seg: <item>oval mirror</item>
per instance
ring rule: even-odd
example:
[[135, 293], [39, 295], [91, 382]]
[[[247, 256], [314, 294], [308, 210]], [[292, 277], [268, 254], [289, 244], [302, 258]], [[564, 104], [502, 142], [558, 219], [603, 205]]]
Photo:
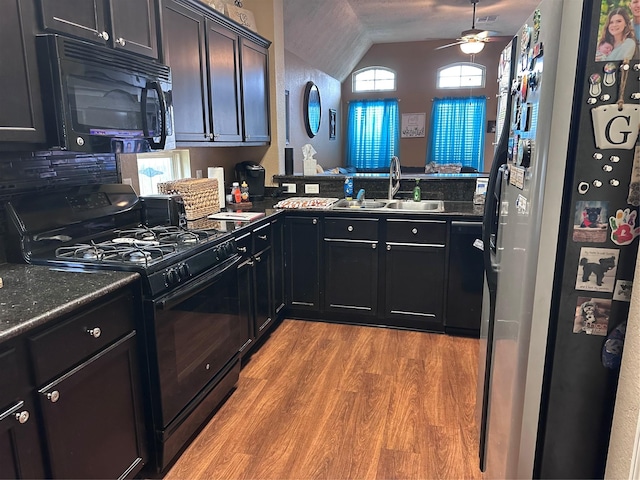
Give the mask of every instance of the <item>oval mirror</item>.
[[305, 87], [304, 100], [304, 114], [305, 126], [309, 137], [313, 138], [318, 132], [320, 127], [321, 113], [321, 101], [318, 87], [313, 82], [309, 81]]

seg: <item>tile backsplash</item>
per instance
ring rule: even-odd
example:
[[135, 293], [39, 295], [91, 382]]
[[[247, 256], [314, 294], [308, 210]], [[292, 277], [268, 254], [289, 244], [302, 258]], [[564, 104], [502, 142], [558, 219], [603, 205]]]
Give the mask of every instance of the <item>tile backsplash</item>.
[[0, 152], [0, 263], [6, 263], [5, 240], [7, 225], [4, 204], [11, 199], [24, 195], [36, 195], [41, 191], [62, 186], [70, 186], [105, 183], [120, 183], [120, 177], [115, 154], [99, 154], [95, 155], [48, 151], [37, 152]]

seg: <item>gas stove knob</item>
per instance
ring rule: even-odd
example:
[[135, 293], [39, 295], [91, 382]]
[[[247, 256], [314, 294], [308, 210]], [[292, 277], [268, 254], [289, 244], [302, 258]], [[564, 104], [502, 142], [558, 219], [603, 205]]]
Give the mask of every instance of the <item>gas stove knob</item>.
[[178, 272], [179, 276], [181, 279], [185, 279], [189, 278], [190, 274], [189, 268], [187, 264], [182, 264], [178, 266]]
[[236, 249], [234, 247], [231, 243], [226, 243], [221, 246], [223, 252], [224, 258], [228, 258], [229, 257], [233, 254]]
[[174, 268], [168, 268], [165, 274], [166, 280], [167, 285], [169, 286], [177, 284], [180, 280], [179, 274], [177, 270]]

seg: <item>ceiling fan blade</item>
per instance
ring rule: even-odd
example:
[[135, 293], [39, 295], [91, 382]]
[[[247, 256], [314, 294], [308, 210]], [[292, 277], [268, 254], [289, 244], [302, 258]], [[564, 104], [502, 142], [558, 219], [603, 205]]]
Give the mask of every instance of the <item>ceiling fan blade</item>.
[[438, 50], [454, 46], [459, 45], [467, 42], [462, 41], [458, 41], [458, 42], [448, 44], [441, 46], [435, 48], [435, 50]]

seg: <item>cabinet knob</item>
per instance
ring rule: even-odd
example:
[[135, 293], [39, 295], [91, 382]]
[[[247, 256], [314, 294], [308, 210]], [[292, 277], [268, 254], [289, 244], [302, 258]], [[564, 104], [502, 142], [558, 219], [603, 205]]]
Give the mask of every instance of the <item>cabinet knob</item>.
[[254, 256], [255, 261], [257, 262], [261, 262], [261, 257], [259, 256]]
[[349, 225], [347, 228], [347, 229], [349, 232], [353, 232], [354, 229], [352, 225]]
[[246, 253], [247, 251], [247, 247], [242, 246], [238, 246], [240, 247], [237, 247], [238, 252], [242, 253]]
[[258, 238], [261, 240], [267, 240], [268, 236], [267, 238], [267, 235], [258, 235]]
[[21, 424], [23, 424], [27, 422], [30, 416], [28, 411], [24, 411], [15, 413], [15, 419]]
[[312, 221], [312, 225], [313, 223], [314, 225], [318, 223], [318, 220], [314, 218]]
[[218, 134], [212, 133], [211, 135], [210, 133], [210, 138], [213, 139], [218, 139], [220, 135]]
[[377, 245], [375, 244], [373, 244], [371, 245], [372, 249], [376, 249], [377, 247]]
[[91, 336], [95, 338], [99, 338], [101, 335], [101, 329], [98, 327], [94, 327], [96, 328], [89, 329], [88, 328], [87, 333]]
[[412, 230], [412, 234], [414, 234], [414, 235], [418, 233], [418, 232], [417, 228], [413, 228]]
[[107, 41], [109, 40], [110, 36], [107, 31], [102, 31], [104, 32], [99, 32], [97, 35], [99, 38], [104, 40]]
[[126, 44], [126, 42], [124, 38], [121, 37], [116, 40], [117, 45], [118, 44], [124, 47]]
[[55, 390], [46, 394], [47, 399], [52, 403], [56, 403], [59, 399], [60, 398], [60, 394], [59, 391]]
[[390, 251], [391, 249], [391, 245], [387, 245], [386, 248], [387, 251]]

